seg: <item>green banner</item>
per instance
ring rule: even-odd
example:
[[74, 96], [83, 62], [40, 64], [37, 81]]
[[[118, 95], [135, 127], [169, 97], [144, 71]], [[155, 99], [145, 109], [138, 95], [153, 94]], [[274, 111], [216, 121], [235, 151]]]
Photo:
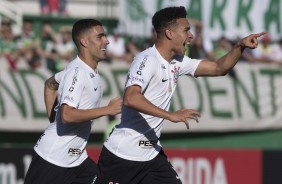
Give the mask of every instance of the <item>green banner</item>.
[[[221, 77], [207, 77], [195, 79], [191, 77], [185, 76], [179, 77], [178, 86], [174, 94], [170, 111], [173, 111], [184, 108], [197, 109], [201, 114], [200, 123], [190, 122], [190, 131], [226, 131], [249, 130], [272, 129], [282, 127], [282, 66], [257, 64], [251, 64], [244, 62], [239, 62], [234, 69], [235, 76], [228, 75]], [[5, 65], [0, 70], [1, 75], [0, 82], [0, 130], [23, 131], [41, 131], [47, 127], [48, 121], [45, 110], [43, 95], [44, 81], [52, 75], [45, 68], [41, 68], [37, 71], [21, 68], [16, 72], [9, 71]], [[100, 63], [98, 67], [103, 80], [104, 93], [101, 105], [107, 105], [110, 99], [118, 96], [122, 96], [125, 79], [127, 75], [127, 71], [129, 66], [125, 63], [116, 61], [112, 64]], [[185, 124], [176, 124], [165, 121], [164, 131], [186, 131]], [[101, 132], [105, 130], [108, 122], [107, 117], [103, 117], [96, 120], [93, 130]]]

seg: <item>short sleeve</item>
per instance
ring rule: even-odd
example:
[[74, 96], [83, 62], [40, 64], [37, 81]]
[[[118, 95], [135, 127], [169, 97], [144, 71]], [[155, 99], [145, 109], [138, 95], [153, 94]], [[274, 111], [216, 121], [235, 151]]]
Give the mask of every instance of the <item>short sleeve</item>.
[[77, 67], [76, 67], [68, 71], [67, 70], [62, 81], [61, 79], [61, 82], [60, 87], [62, 84], [62, 89], [60, 105], [65, 104], [66, 104], [75, 108], [78, 108], [82, 94], [85, 84], [86, 79], [85, 75], [83, 71]]
[[198, 66], [201, 61], [202, 60], [196, 59], [192, 59], [186, 56], [185, 55], [183, 59], [181, 63], [180, 61], [181, 68], [180, 75], [187, 75], [194, 76], [196, 70]]
[[60, 83], [61, 80], [65, 71], [63, 71], [65, 70], [61, 71], [57, 73], [56, 73], [54, 77], [57, 83]]
[[154, 74], [153, 74], [151, 69], [155, 67], [154, 64], [155, 66], [154, 58], [151, 56], [145, 55], [141, 55], [143, 56], [136, 57], [132, 63], [130, 68], [129, 70], [128, 77], [126, 82], [125, 87], [128, 87], [133, 85], [137, 85], [141, 87], [143, 92], [146, 87]]

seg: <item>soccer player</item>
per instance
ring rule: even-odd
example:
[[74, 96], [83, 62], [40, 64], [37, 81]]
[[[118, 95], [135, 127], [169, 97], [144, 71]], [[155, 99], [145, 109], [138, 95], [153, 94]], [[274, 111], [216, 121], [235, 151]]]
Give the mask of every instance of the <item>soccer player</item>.
[[153, 26], [157, 34], [155, 45], [138, 54], [134, 59], [129, 70], [124, 92], [121, 123], [116, 126], [104, 144], [98, 163], [102, 173], [103, 183], [135, 184], [180, 184], [181, 181], [169, 162], [165, 154], [159, 141], [164, 118], [174, 123], [184, 122], [189, 129], [188, 119], [194, 119], [197, 123], [200, 115], [197, 111], [190, 109], [182, 109], [175, 112], [168, 112], [172, 96], [180, 76], [187, 75], [194, 77], [207, 76], [222, 76], [228, 73], [237, 62], [244, 49], [249, 48], [253, 49], [257, 47], [257, 38], [266, 33], [252, 34], [238, 41], [231, 51], [221, 58], [216, 61], [201, 60], [191, 59], [184, 55], [185, 51], [185, 45], [189, 44], [193, 37], [190, 31], [190, 27], [186, 11], [184, 7], [169, 7], [161, 10], [155, 13], [152, 19]]
[[[72, 33], [72, 37], [78, 51], [78, 56], [66, 66], [65, 70], [59, 73], [47, 80], [45, 85], [49, 85], [55, 91], [58, 86], [57, 104], [55, 108], [55, 117], [48, 126], [37, 142], [34, 148], [35, 152], [25, 179], [25, 184], [59, 184], [90, 183], [95, 184], [100, 183], [100, 173], [96, 163], [89, 158], [85, 149], [94, 120], [102, 116], [115, 115], [120, 113], [122, 101], [119, 97], [112, 99], [107, 106], [99, 107], [102, 94], [101, 80], [97, 68], [98, 63], [106, 58], [106, 48], [109, 43], [102, 25], [99, 21], [92, 19], [80, 19], [73, 26]], [[51, 113], [50, 107], [53, 103], [49, 101], [46, 105], [49, 118]]]

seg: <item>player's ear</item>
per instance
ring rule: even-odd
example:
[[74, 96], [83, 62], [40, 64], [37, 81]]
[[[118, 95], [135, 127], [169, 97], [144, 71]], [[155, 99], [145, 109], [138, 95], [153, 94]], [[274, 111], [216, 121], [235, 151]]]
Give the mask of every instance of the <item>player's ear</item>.
[[172, 34], [173, 34], [171, 29], [166, 29], [165, 31], [165, 35], [170, 41], [172, 38]]
[[80, 39], [80, 44], [84, 47], [88, 46], [87, 45], [87, 40], [83, 38]]

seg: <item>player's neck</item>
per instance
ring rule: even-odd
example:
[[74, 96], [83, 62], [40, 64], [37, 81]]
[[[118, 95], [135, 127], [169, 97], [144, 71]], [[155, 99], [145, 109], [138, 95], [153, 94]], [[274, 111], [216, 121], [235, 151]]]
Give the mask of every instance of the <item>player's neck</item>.
[[155, 46], [158, 51], [163, 58], [170, 63], [172, 61], [174, 54], [171, 50], [168, 44], [160, 41], [157, 41], [155, 44]]
[[97, 69], [98, 61], [93, 60], [92, 58], [87, 57], [84, 55], [79, 55], [79, 58], [86, 64], [93, 69], [95, 73], [97, 73]]

